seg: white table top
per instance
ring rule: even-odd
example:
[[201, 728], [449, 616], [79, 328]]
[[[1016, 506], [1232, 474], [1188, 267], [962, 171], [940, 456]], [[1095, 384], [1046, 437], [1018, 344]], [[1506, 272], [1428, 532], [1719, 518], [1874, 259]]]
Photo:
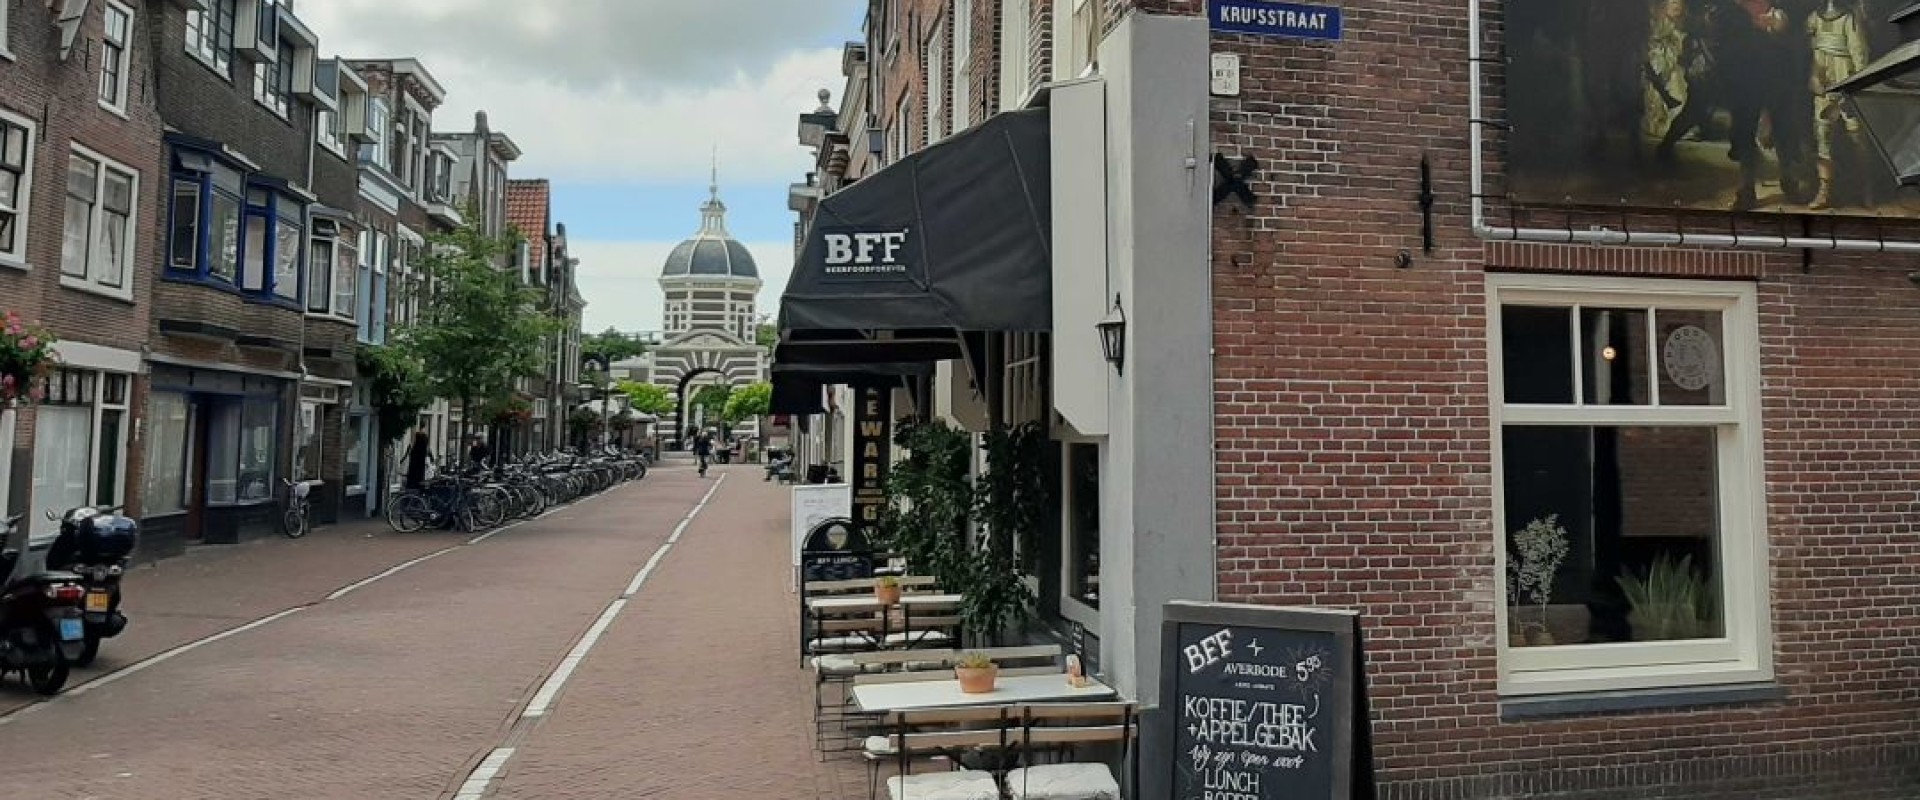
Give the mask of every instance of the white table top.
[[1094, 679], [1084, 688], [1071, 687], [1063, 671], [1058, 674], [1007, 676], [998, 677], [994, 692], [977, 694], [962, 693], [957, 679], [918, 681], [853, 686], [853, 700], [864, 712], [878, 713], [947, 707], [987, 705], [1028, 702], [1087, 701], [1111, 699], [1116, 691]]
[[[879, 610], [881, 606], [876, 595], [846, 595], [814, 598], [807, 600], [809, 608], [816, 611], [832, 611], [841, 612], [867, 610]], [[901, 597], [901, 604], [907, 606], [926, 606], [930, 607], [957, 606], [963, 601], [963, 594], [906, 594]]]

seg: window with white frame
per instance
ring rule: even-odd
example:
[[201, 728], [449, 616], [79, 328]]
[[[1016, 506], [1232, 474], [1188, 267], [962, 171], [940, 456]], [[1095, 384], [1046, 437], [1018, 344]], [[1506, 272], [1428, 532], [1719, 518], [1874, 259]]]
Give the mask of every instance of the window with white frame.
[[364, 163], [384, 166], [386, 162], [386, 144], [389, 133], [388, 126], [390, 121], [389, 108], [385, 98], [369, 96], [366, 101], [365, 115], [366, 129], [369, 141], [361, 145], [358, 154], [359, 160]]
[[[1065, 80], [1080, 77], [1092, 68], [1097, 57], [1097, 45], [1101, 37], [1103, 0], [1061, 0], [1071, 4], [1072, 12], [1065, 26], [1056, 26], [1053, 44], [1053, 75], [1055, 80]], [[1059, 14], [1056, 7], [1056, 21]]]
[[1100, 560], [1101, 451], [1097, 444], [1086, 442], [1063, 442], [1062, 501], [1063, 566], [1067, 572], [1063, 584], [1067, 598], [1094, 609], [1099, 608]]
[[99, 101], [103, 106], [115, 111], [124, 111], [128, 92], [133, 11], [122, 4], [109, 0], [104, 5], [104, 27], [100, 47], [100, 64]]
[[34, 453], [33, 538], [37, 540], [57, 534], [57, 525], [46, 520], [44, 511], [60, 515], [77, 506], [92, 505], [109, 507], [121, 504], [124, 488], [130, 376], [124, 374], [61, 368], [48, 377], [44, 402], [37, 410]]
[[9, 3], [0, 1], [0, 55], [10, 55], [9, 44]]
[[192, 492], [192, 471], [189, 466], [194, 456], [194, 412], [188, 396], [180, 393], [156, 391], [149, 394], [146, 422], [147, 453], [143, 468], [144, 478], [143, 510], [148, 517], [184, 511]]
[[256, 64], [254, 72], [254, 98], [261, 104], [283, 118], [288, 115], [292, 106], [292, 89], [295, 66], [295, 52], [291, 44], [283, 41], [278, 44], [275, 61]]
[[207, 0], [207, 10], [189, 9], [186, 18], [186, 50], [223, 76], [229, 76], [234, 46], [237, 0]]
[[391, 256], [392, 237], [383, 230], [362, 231], [357, 281], [357, 334], [360, 342], [368, 344], [382, 344], [386, 343], [388, 262]]
[[1001, 39], [1000, 46], [1001, 70], [998, 108], [1003, 111], [1017, 109], [1024, 102], [1031, 83], [1030, 27], [1032, 11], [1031, 0], [1001, 0]]
[[344, 158], [346, 153], [345, 144], [346, 138], [343, 134], [344, 115], [321, 107], [315, 110], [315, 129], [320, 145], [327, 150]]
[[136, 203], [138, 191], [138, 172], [76, 145], [70, 156], [61, 263], [63, 284], [95, 290], [122, 297], [130, 295], [129, 271], [131, 267]]
[[1615, 689], [1766, 679], [1769, 667], [1764, 488], [1761, 470], [1757, 317], [1751, 284], [1505, 275], [1489, 277], [1491, 389], [1495, 403], [1498, 547], [1504, 591], [1502, 689], [1510, 693]]
[[971, 25], [973, 10], [972, 0], [954, 0], [952, 24], [953, 38], [952, 76], [949, 81], [952, 97], [950, 131], [962, 131], [971, 125], [971, 85], [973, 80], [972, 37]]
[[26, 231], [31, 208], [29, 197], [32, 185], [37, 126], [30, 120], [0, 111], [0, 263], [24, 266], [26, 253]]
[[903, 95], [897, 106], [890, 125], [891, 129], [888, 135], [888, 162], [893, 163], [913, 151], [907, 140], [911, 130], [909, 117], [912, 109], [912, 94], [908, 93]]
[[356, 277], [357, 248], [352, 232], [343, 231], [339, 222], [329, 219], [316, 219], [313, 224], [313, 234], [309, 253], [306, 304], [309, 313], [353, 320], [355, 312], [353, 303]]
[[944, 82], [948, 76], [945, 64], [946, 36], [947, 24], [943, 21], [935, 26], [932, 36], [924, 43], [923, 50], [926, 54], [923, 62], [927, 89], [927, 144], [936, 143], [945, 137], [944, 114], [945, 89]]

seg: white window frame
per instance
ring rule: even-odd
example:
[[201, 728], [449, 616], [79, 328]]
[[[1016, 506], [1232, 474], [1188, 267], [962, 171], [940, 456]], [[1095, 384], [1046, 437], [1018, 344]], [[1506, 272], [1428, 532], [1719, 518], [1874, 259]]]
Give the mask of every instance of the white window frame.
[[973, 73], [972, 44], [972, 24], [973, 5], [972, 0], [954, 0], [952, 23], [952, 41], [951, 74], [948, 84], [951, 90], [952, 100], [950, 104], [951, 122], [948, 126], [949, 133], [962, 131], [971, 126], [971, 88]]
[[[100, 73], [99, 102], [102, 108], [124, 117], [131, 84], [131, 52], [134, 46], [136, 17], [133, 9], [114, 0], [108, 0], [103, 5], [102, 13], [103, 27], [100, 42]], [[110, 39], [111, 26], [110, 21], [114, 14], [124, 15], [126, 21], [123, 40], [117, 42]], [[110, 66], [116, 79], [114, 86], [108, 86]], [[117, 48], [117, 54], [112, 51]]]
[[[0, 109], [0, 121], [21, 130], [23, 137], [23, 171], [17, 181], [15, 207], [8, 212], [14, 214], [14, 242], [11, 249], [0, 250], [0, 266], [28, 269], [27, 244], [32, 207], [32, 195], [38, 139], [38, 126], [33, 120]], [[0, 25], [4, 24], [5, 16], [0, 12]], [[0, 7], [5, 5], [4, 0], [0, 0]]]
[[[294, 104], [291, 91], [281, 93], [281, 87], [291, 85], [291, 74], [295, 67], [294, 60], [297, 56], [297, 49], [289, 48], [287, 52], [281, 53], [273, 60], [255, 63], [253, 73], [253, 96], [257, 103], [283, 119], [288, 119]], [[282, 47], [282, 43], [276, 42], [276, 50]]]
[[946, 47], [947, 20], [937, 22], [931, 35], [922, 47], [924, 52], [923, 67], [927, 89], [927, 144], [931, 145], [945, 138], [946, 132], [944, 123], [946, 88], [944, 83], [947, 77]]
[[[333, 233], [321, 233], [322, 225], [309, 223], [307, 242], [307, 272], [305, 276], [305, 313], [312, 318], [327, 318], [351, 323], [355, 321], [357, 294], [343, 309], [339, 289], [343, 265], [348, 278], [347, 285], [357, 286], [358, 248], [359, 234], [350, 227], [336, 221]], [[318, 275], [324, 275], [324, 300], [316, 306], [314, 294], [315, 282]], [[328, 247], [330, 259], [324, 265], [315, 257], [323, 243]], [[353, 254], [346, 264], [341, 263], [344, 254]]]
[[331, 110], [315, 106], [314, 115], [314, 125], [318, 144], [326, 151], [344, 160], [348, 158], [345, 139], [341, 134], [344, 124], [344, 112]]
[[[1495, 594], [1500, 693], [1507, 695], [1642, 689], [1767, 681], [1772, 679], [1763, 435], [1761, 415], [1759, 329], [1755, 286], [1749, 283], [1552, 275], [1494, 274], [1486, 277], [1490, 408], [1492, 439]], [[1518, 524], [1505, 518], [1503, 425], [1528, 424], [1712, 427], [1717, 429], [1719, 541], [1724, 638], [1714, 639], [1509, 648], [1505, 534]], [[1583, 405], [1577, 384], [1572, 405], [1505, 404], [1501, 320], [1503, 305], [1629, 308], [1720, 312], [1726, 404], [1721, 406]], [[1659, 344], [1649, 335], [1650, 352]]]
[[[114, 442], [105, 443], [115, 449], [115, 472], [110, 479], [112, 483], [108, 506], [117, 505], [125, 501], [130, 431], [134, 423], [131, 407], [135, 376], [124, 372], [81, 366], [64, 366], [62, 371], [92, 374], [94, 382], [94, 391], [92, 399], [83, 405], [65, 405], [70, 408], [86, 407], [89, 412], [89, 435], [87, 446], [86, 503], [93, 503], [100, 497], [100, 465], [103, 443], [101, 437], [105, 413], [109, 411], [120, 411], [121, 423]], [[115, 378], [124, 382], [122, 398], [117, 402], [108, 401], [107, 383]], [[53, 532], [43, 536], [36, 533], [33, 537], [34, 542], [52, 539]], [[44, 524], [43, 520], [34, 520], [35, 525]]]
[[1096, 447], [1101, 474], [1103, 491], [1106, 485], [1108, 448], [1101, 438], [1079, 436], [1057, 431], [1053, 443], [1058, 449], [1060, 461], [1059, 495], [1060, 499], [1060, 581], [1058, 590], [1061, 616], [1092, 630], [1099, 630], [1099, 609], [1073, 594], [1074, 573], [1079, 567], [1076, 561], [1077, 550], [1072, 515], [1074, 498], [1073, 494], [1072, 447]]
[[1004, 111], [1019, 109], [1025, 101], [1031, 85], [1031, 0], [1001, 0], [1001, 36], [999, 50], [1001, 62], [1001, 75], [997, 109]]
[[[139, 171], [74, 142], [71, 155], [96, 163], [94, 207], [89, 216], [87, 239], [88, 251], [85, 276], [71, 275], [62, 268], [60, 281], [63, 287], [95, 293], [131, 302], [136, 278], [134, 267], [140, 239], [136, 238], [140, 219], [141, 175]], [[124, 224], [122, 256], [120, 267], [121, 285], [116, 287], [100, 282], [100, 250], [98, 245], [105, 220], [103, 210], [108, 172], [119, 172], [128, 178], [130, 183], [129, 210]], [[65, 261], [65, 239], [63, 230], [62, 265]], [[63, 200], [68, 196], [62, 191]]]
[[224, 80], [231, 82], [231, 68], [235, 41], [228, 41], [224, 50], [218, 38], [221, 6], [230, 2], [234, 4], [233, 23], [236, 30], [230, 31], [231, 35], [238, 37], [238, 0], [208, 0], [206, 9], [189, 9], [187, 13], [185, 43], [185, 50]]
[[[1052, 44], [1052, 74], [1055, 81], [1069, 80], [1084, 76], [1094, 71], [1096, 58], [1094, 43], [1098, 41], [1102, 0], [1057, 0], [1053, 17], [1055, 21]], [[1072, 8], [1065, 14], [1061, 14], [1060, 1], [1069, 4]]]
[[358, 161], [387, 172], [387, 159], [386, 152], [391, 134], [389, 127], [394, 114], [386, 97], [369, 95], [366, 100], [365, 121], [369, 141], [359, 145]]
[[10, 43], [8, 34], [10, 17], [9, 12], [11, 2], [0, 1], [0, 59], [12, 61], [15, 57], [9, 47]]

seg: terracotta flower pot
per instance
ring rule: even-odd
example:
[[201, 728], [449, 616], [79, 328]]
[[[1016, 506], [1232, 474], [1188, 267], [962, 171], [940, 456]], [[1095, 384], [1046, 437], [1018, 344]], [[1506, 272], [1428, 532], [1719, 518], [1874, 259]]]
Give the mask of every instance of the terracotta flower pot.
[[994, 691], [999, 669], [997, 665], [981, 668], [956, 667], [955, 671], [963, 693], [974, 694], [990, 693]]
[[901, 599], [902, 589], [898, 584], [890, 585], [875, 585], [875, 593], [878, 600], [883, 606], [890, 606], [897, 605]]

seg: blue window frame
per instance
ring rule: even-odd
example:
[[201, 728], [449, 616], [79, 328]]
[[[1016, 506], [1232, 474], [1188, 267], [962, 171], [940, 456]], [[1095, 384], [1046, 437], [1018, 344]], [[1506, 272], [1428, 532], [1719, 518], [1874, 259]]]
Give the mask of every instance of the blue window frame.
[[248, 180], [248, 176], [203, 154], [179, 149], [176, 153], [168, 210], [169, 237], [164, 264], [166, 277], [229, 287], [257, 300], [301, 309], [304, 300], [306, 257], [304, 218], [307, 210], [305, 204], [265, 183]]

